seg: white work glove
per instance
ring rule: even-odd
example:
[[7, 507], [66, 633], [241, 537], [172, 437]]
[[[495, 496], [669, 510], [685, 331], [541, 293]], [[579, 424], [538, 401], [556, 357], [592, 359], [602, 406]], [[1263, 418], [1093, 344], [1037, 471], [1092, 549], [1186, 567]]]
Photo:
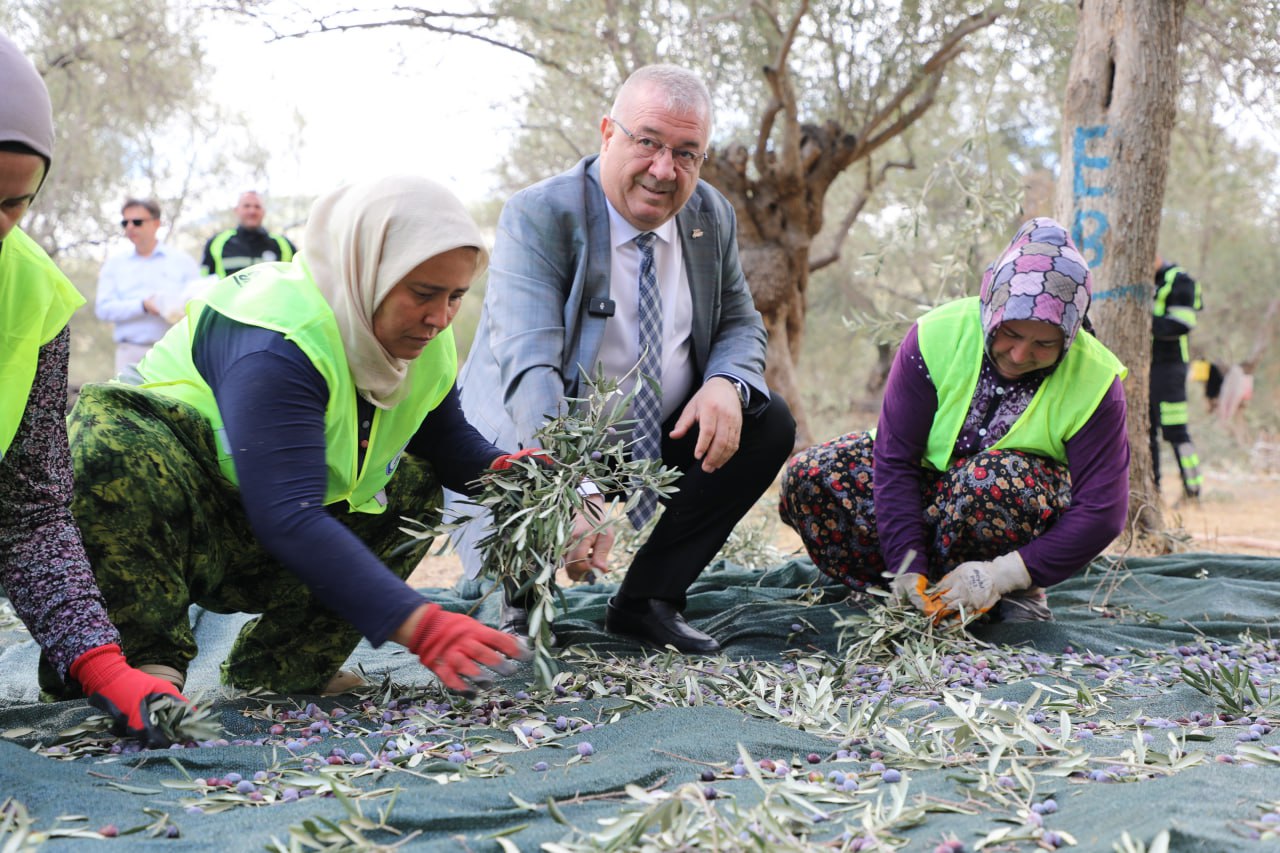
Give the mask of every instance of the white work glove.
[[927, 576], [921, 573], [903, 571], [892, 579], [890, 586], [890, 590], [895, 600], [910, 603], [927, 616], [937, 618], [942, 605], [936, 595], [928, 595], [925, 591], [928, 586]]
[[990, 560], [963, 563], [943, 577], [936, 585], [945, 616], [963, 607], [967, 614], [986, 613], [1004, 595], [1012, 591], [1026, 589], [1032, 585], [1032, 580], [1019, 553], [1014, 551]]

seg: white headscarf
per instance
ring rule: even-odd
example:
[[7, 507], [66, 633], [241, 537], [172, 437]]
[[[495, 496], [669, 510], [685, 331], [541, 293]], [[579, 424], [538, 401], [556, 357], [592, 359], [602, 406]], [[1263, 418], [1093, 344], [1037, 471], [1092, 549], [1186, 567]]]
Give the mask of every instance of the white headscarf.
[[316, 200], [311, 210], [300, 256], [335, 315], [358, 391], [380, 408], [391, 408], [409, 392], [405, 382], [410, 362], [390, 356], [373, 334], [373, 314], [391, 289], [418, 265], [435, 256], [463, 246], [478, 249], [477, 276], [487, 267], [488, 251], [481, 232], [459, 200], [446, 187], [419, 176], [392, 176], [341, 188]]

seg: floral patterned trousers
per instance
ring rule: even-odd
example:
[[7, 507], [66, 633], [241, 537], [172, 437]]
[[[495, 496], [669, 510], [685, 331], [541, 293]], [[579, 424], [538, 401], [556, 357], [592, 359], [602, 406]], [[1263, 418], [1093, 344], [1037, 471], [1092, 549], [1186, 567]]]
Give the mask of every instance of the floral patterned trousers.
[[[923, 521], [930, 535], [926, 544], [930, 581], [934, 581], [964, 561], [991, 559], [1025, 545], [1047, 530], [1070, 503], [1070, 478], [1065, 468], [1053, 460], [1016, 451], [986, 450], [956, 461], [945, 471], [925, 477]], [[855, 589], [887, 585], [883, 573], [897, 569], [885, 566], [876, 526], [873, 477], [873, 436], [859, 431], [800, 452], [791, 459], [784, 470], [780, 492], [780, 517], [799, 533], [812, 560], [823, 573]]]

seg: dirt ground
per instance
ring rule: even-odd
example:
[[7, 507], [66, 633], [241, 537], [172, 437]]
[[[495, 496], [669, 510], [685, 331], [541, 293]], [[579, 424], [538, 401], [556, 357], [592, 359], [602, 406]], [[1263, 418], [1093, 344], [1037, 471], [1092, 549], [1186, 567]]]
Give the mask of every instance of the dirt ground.
[[[1172, 545], [1180, 550], [1244, 554], [1280, 557], [1280, 474], [1221, 473], [1207, 470], [1203, 496], [1196, 502], [1181, 501], [1178, 483], [1165, 484], [1165, 519]], [[461, 575], [461, 564], [455, 554], [426, 557], [408, 581], [413, 585], [421, 587], [451, 587]], [[802, 547], [798, 536], [788, 527], [779, 523], [776, 527], [775, 544], [782, 553], [798, 552]], [[776, 494], [771, 491], [761, 502], [768, 506], [776, 506]]]
[[1166, 524], [1183, 530], [1190, 538], [1187, 549], [1280, 557], [1280, 475], [1237, 473], [1227, 476], [1208, 471], [1205, 476], [1204, 494], [1198, 502], [1177, 502], [1173, 486], [1166, 487]]

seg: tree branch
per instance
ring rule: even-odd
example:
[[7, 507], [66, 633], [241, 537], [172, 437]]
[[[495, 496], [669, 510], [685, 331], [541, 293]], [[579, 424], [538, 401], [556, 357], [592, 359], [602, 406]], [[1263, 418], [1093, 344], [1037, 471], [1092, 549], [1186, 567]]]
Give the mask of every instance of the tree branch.
[[850, 204], [832, 238], [832, 244], [824, 254], [810, 257], [809, 271], [813, 272], [826, 267], [840, 259], [844, 245], [853, 225], [869, 201], [873, 193], [886, 180], [889, 169], [916, 169], [914, 157], [906, 161], [889, 161], [882, 165], [876, 173], [872, 174], [871, 157], [866, 157], [867, 171], [862, 189]]
[[788, 62], [801, 20], [808, 12], [809, 0], [803, 0], [792, 17], [775, 60], [775, 67], [778, 71], [783, 98], [783, 109], [787, 120], [783, 129], [783, 139], [781, 147], [781, 169], [784, 179], [798, 181], [802, 179], [801, 158], [802, 130], [800, 126], [794, 88], [792, 84]]
[[[965, 49], [964, 40], [973, 33], [991, 25], [1005, 13], [1005, 7], [999, 6], [971, 16], [949, 33], [937, 50], [921, 65], [916, 74], [893, 95], [863, 126], [857, 136], [862, 157], [870, 153], [902, 132], [927, 111], [932, 104], [948, 64]], [[903, 106], [912, 96], [918, 96], [915, 104], [904, 113], [900, 113]], [[876, 131], [896, 113], [900, 115], [886, 128]], [[924, 92], [917, 92], [923, 84]], [[850, 157], [846, 164], [854, 159]]]
[[[420, 29], [446, 36], [468, 39], [525, 57], [540, 65], [573, 76], [569, 67], [548, 55], [522, 47], [513, 42], [451, 24], [436, 23], [437, 20], [464, 22], [494, 25], [508, 18], [485, 12], [452, 13], [397, 5], [391, 10], [404, 16], [390, 20], [366, 21], [348, 23], [334, 22], [342, 16], [360, 11], [351, 9], [312, 19], [312, 28], [283, 31], [267, 24], [272, 34], [268, 41], [272, 42], [323, 34], [398, 27]], [[246, 6], [239, 9], [241, 13], [266, 23], [264, 19]]]

